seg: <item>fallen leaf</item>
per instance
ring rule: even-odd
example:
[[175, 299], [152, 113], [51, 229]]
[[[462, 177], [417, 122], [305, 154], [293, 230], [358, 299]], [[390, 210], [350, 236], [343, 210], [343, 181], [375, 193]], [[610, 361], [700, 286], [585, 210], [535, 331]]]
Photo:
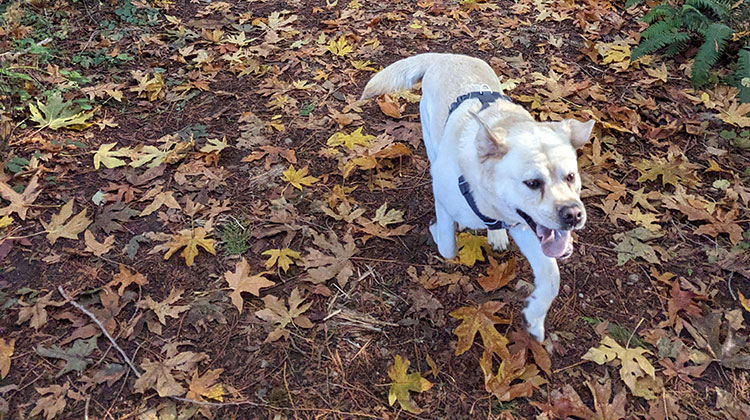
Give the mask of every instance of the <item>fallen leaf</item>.
[[532, 395], [533, 388], [538, 387], [547, 382], [538, 375], [539, 371], [535, 365], [525, 365], [525, 353], [519, 353], [513, 354], [506, 358], [503, 358], [497, 371], [497, 373], [493, 373], [492, 364], [492, 356], [489, 352], [485, 351], [480, 360], [480, 367], [484, 373], [486, 390], [494, 395], [500, 401], [510, 401], [519, 397], [528, 397]]
[[130, 148], [121, 148], [115, 151], [111, 151], [117, 144], [117, 142], [112, 143], [102, 144], [96, 152], [93, 152], [93, 164], [95, 169], [98, 170], [102, 164], [107, 168], [117, 168], [125, 165], [125, 161], [117, 157], [121, 157], [130, 156], [131, 153]]
[[147, 216], [151, 214], [163, 206], [174, 209], [181, 209], [180, 205], [174, 197], [172, 191], [163, 191], [155, 195], [152, 202], [139, 214], [140, 217]]
[[82, 130], [89, 127], [92, 123], [86, 121], [93, 116], [94, 112], [84, 112], [70, 101], [63, 102], [61, 94], [56, 91], [48, 98], [47, 104], [42, 103], [38, 98], [35, 105], [29, 102], [28, 106], [31, 113], [31, 120], [37, 123], [39, 128], [49, 128], [52, 130], [56, 130], [60, 128], [69, 128], [78, 130]]
[[94, 235], [91, 231], [87, 229], [84, 233], [84, 239], [86, 246], [86, 250], [93, 253], [96, 256], [101, 256], [110, 251], [114, 243], [115, 239], [114, 235], [111, 235], [106, 238], [103, 243], [97, 241]]
[[283, 301], [272, 295], [268, 295], [263, 298], [265, 308], [255, 312], [255, 315], [262, 319], [273, 323], [276, 327], [267, 337], [265, 341], [267, 343], [275, 341], [282, 337], [288, 338], [290, 332], [286, 328], [290, 323], [303, 328], [311, 328], [313, 325], [309, 319], [303, 314], [310, 308], [313, 302], [308, 302], [303, 305], [304, 300], [301, 296], [298, 288], [294, 288], [290, 296], [288, 302], [289, 308], [287, 308]]
[[483, 236], [474, 235], [468, 232], [461, 232], [458, 236], [457, 240], [459, 249], [458, 253], [459, 259], [461, 263], [470, 267], [473, 267], [476, 261], [485, 261], [484, 254], [483, 256], [482, 248], [489, 248], [487, 237]]
[[308, 280], [314, 283], [322, 283], [330, 279], [335, 277], [338, 283], [341, 287], [345, 287], [348, 280], [354, 273], [354, 267], [350, 258], [359, 253], [353, 238], [348, 234], [344, 236], [344, 243], [342, 244], [335, 232], [331, 231], [328, 238], [313, 231], [313, 243], [318, 247], [327, 251], [332, 255], [328, 255], [314, 248], [309, 248], [309, 254], [305, 257], [304, 262], [308, 276]]
[[32, 304], [27, 303], [20, 299], [18, 303], [21, 307], [19, 311], [17, 323], [19, 325], [31, 319], [30, 326], [36, 330], [43, 326], [47, 323], [47, 315], [46, 306], [54, 306], [58, 307], [64, 304], [60, 302], [51, 301], [52, 292], [49, 292], [46, 296], [40, 297]]
[[44, 227], [51, 245], [54, 245], [58, 238], [64, 238], [77, 240], [79, 234], [85, 230], [92, 222], [91, 220], [86, 218], [86, 208], [68, 221], [72, 214], [73, 204], [72, 198], [62, 208], [59, 214], [53, 215], [49, 223], [42, 221], [40, 222]]
[[[203, 227], [198, 227], [194, 229], [185, 229], [172, 236], [168, 242], [164, 246], [168, 248], [163, 260], [168, 260], [175, 252], [184, 247], [181, 254], [185, 259], [187, 266], [192, 266], [195, 256], [199, 254], [198, 247], [200, 247], [211, 254], [216, 256], [216, 252], [214, 248], [215, 240], [206, 238], [207, 232]], [[160, 251], [162, 248], [158, 248]]]
[[416, 406], [411, 400], [409, 392], [414, 392], [421, 393], [430, 389], [433, 385], [431, 382], [421, 376], [419, 372], [407, 374], [410, 363], [408, 360], [403, 360], [399, 354], [394, 357], [394, 364], [390, 366], [387, 373], [390, 379], [392, 380], [388, 395], [390, 406], [398, 401], [402, 409], [414, 414], [420, 414], [423, 410]]
[[14, 353], [15, 339], [10, 339], [7, 342], [5, 338], [0, 337], [0, 380], [4, 379], [8, 374], [10, 370], [11, 364], [11, 358]]
[[225, 391], [221, 383], [216, 383], [224, 369], [210, 369], [201, 376], [199, 376], [197, 371], [193, 372], [193, 376], [189, 385], [189, 389], [185, 398], [197, 401], [204, 401], [204, 397], [210, 400], [222, 402]]
[[610, 378], [607, 377], [601, 382], [595, 378], [585, 382], [593, 395], [595, 412], [591, 420], [619, 420], [626, 417], [626, 393], [624, 388], [619, 391], [610, 402], [610, 398], [612, 393], [612, 386]]
[[387, 201], [377, 209], [375, 215], [371, 220], [375, 223], [378, 223], [380, 226], [385, 227], [390, 224], [400, 223], [404, 221], [403, 216], [404, 212], [393, 208], [389, 209], [387, 207]]
[[257, 275], [250, 275], [250, 267], [246, 260], [243, 256], [242, 259], [236, 263], [234, 272], [228, 271], [224, 273], [224, 277], [227, 282], [229, 287], [233, 290], [230, 294], [230, 298], [234, 306], [238, 309], [239, 313], [242, 313], [244, 300], [241, 295], [242, 292], [248, 292], [255, 296], [259, 296], [260, 289], [270, 287], [275, 285], [275, 283], [266, 279], [262, 273]]
[[134, 391], [138, 393], [145, 393], [147, 389], [152, 389], [156, 390], [160, 397], [173, 397], [182, 396], [185, 392], [184, 387], [177, 381], [172, 373], [173, 369], [182, 372], [186, 372], [194, 369], [197, 363], [208, 358], [205, 353], [181, 352], [174, 356], [163, 361], [152, 362], [146, 357], [140, 365], [143, 370], [142, 375], [135, 380]]
[[308, 167], [305, 167], [299, 170], [300, 171], [295, 170], [294, 165], [290, 165], [288, 169], [282, 172], [282, 180], [289, 182], [291, 185], [300, 190], [302, 190], [302, 186], [311, 186], [319, 180], [318, 178], [312, 176], [308, 176]]
[[131, 273], [129, 269], [121, 263], [119, 266], [119, 273], [115, 274], [112, 280], [106, 285], [112, 287], [118, 284], [120, 285], [118, 289], [118, 295], [122, 296], [125, 290], [129, 285], [134, 284], [141, 286], [145, 286], [148, 282], [147, 278], [143, 275], [135, 271]]
[[630, 231], [623, 233], [618, 233], [613, 235], [613, 239], [621, 241], [614, 247], [618, 254], [618, 266], [623, 265], [629, 261], [641, 258], [653, 264], [659, 264], [659, 259], [656, 254], [654, 247], [642, 241], [645, 241], [663, 237], [664, 233], [655, 233], [650, 231], [643, 227], [638, 227]]
[[51, 420], [54, 418], [64, 410], [66, 406], [66, 399], [65, 397], [69, 390], [70, 385], [69, 382], [65, 382], [62, 386], [54, 384], [48, 387], [43, 387], [35, 388], [38, 393], [43, 396], [36, 403], [29, 416], [33, 417], [44, 412], [45, 420]]
[[296, 264], [294, 260], [303, 262], [304, 261], [298, 251], [295, 251], [288, 248], [283, 248], [281, 249], [270, 249], [265, 251], [260, 255], [268, 255], [269, 257], [265, 264], [267, 269], [277, 265], [285, 272], [287, 271], [291, 264]]
[[696, 341], [697, 346], [709, 352], [710, 358], [708, 359], [716, 361], [721, 365], [730, 369], [750, 369], [750, 346], [748, 346], [748, 339], [740, 335], [732, 328], [731, 324], [726, 327], [726, 335], [723, 341], [721, 340], [722, 320], [722, 314], [718, 312], [712, 312], [702, 318], [693, 318], [692, 323], [684, 325]]
[[737, 294], [738, 292], [738, 297], [742, 307], [746, 310], [744, 311], [750, 312], [750, 299], [746, 298], [738, 289]]
[[327, 141], [327, 145], [331, 147], [342, 145], [352, 151], [356, 145], [367, 147], [369, 146], [371, 140], [376, 137], [372, 135], [366, 135], [362, 133], [363, 127], [360, 127], [348, 135], [341, 132], [338, 132], [332, 135]]
[[38, 181], [38, 173], [34, 175], [26, 186], [23, 193], [20, 194], [15, 191], [11, 186], [4, 182], [0, 182], [0, 196], [9, 201], [10, 201], [10, 205], [6, 207], [0, 208], [0, 216], [8, 216], [15, 212], [21, 220], [26, 220], [26, 217], [28, 209], [34, 202], [41, 192]]
[[510, 356], [507, 347], [508, 339], [497, 331], [494, 325], [499, 323], [506, 324], [510, 321], [495, 315], [505, 304], [497, 301], [489, 301], [476, 306], [468, 306], [460, 308], [450, 313], [451, 317], [461, 320], [463, 322], [453, 331], [459, 340], [456, 346], [455, 355], [460, 355], [467, 351], [472, 346], [476, 333], [479, 332], [484, 346], [484, 352], [498, 355], [502, 360]]
[[399, 102], [390, 95], [386, 94], [378, 97], [376, 101], [379, 107], [384, 114], [396, 119], [401, 118], [401, 113], [405, 107], [405, 106], [399, 104]]
[[73, 371], [81, 373], [93, 360], [87, 358], [93, 351], [97, 349], [97, 337], [92, 337], [87, 340], [77, 340], [67, 349], [63, 349], [55, 345], [50, 348], [39, 345], [36, 348], [36, 352], [43, 357], [61, 359], [65, 361], [65, 364], [55, 377], [57, 378], [66, 373]]
[[503, 287], [516, 277], [517, 271], [517, 266], [516, 259], [513, 258], [500, 264], [491, 256], [488, 256], [490, 266], [487, 270], [487, 275], [481, 275], [476, 279], [485, 292], [490, 292]]
[[139, 307], [146, 307], [152, 310], [162, 325], [166, 325], [166, 317], [168, 316], [172, 318], [178, 318], [179, 314], [189, 309], [189, 305], [181, 305], [171, 306], [181, 298], [183, 292], [184, 291], [172, 288], [167, 298], [160, 302], [153, 300], [150, 295], [146, 295], [143, 303], [139, 302]]
[[611, 361], [616, 358], [621, 361], [620, 376], [625, 383], [632, 392], [636, 393], [636, 381], [640, 378], [647, 375], [656, 380], [655, 371], [653, 366], [643, 354], [651, 354], [647, 349], [639, 347], [633, 348], [625, 348], [619, 345], [615, 340], [608, 336], [604, 336], [599, 347], [592, 347], [581, 359], [589, 360], [601, 365]]
[[507, 346], [511, 354], [522, 353], [526, 354], [529, 350], [533, 356], [535, 362], [548, 376], [552, 375], [550, 356], [543, 346], [526, 332], [513, 331], [508, 334], [508, 338], [511, 340], [511, 344]]

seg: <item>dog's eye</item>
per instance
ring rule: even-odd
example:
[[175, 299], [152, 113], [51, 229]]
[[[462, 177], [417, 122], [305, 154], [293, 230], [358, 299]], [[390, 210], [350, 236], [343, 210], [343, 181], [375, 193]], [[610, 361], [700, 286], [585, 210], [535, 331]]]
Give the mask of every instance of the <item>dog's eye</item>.
[[543, 185], [543, 181], [539, 179], [530, 179], [532, 180], [528, 180], [524, 181], [524, 184], [529, 188], [533, 190], [539, 189]]
[[576, 178], [575, 173], [572, 172], [568, 174], [565, 179], [566, 179], [567, 182], [570, 183], [574, 182]]

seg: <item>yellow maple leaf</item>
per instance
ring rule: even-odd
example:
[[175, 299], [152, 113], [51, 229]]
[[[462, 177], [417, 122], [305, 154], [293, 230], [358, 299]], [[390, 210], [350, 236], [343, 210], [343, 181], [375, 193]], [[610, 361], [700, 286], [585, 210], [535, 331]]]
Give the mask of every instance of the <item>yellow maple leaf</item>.
[[2, 229], [9, 226], [13, 223], [13, 218], [8, 215], [4, 216], [5, 217], [0, 218], [0, 229]]
[[186, 229], [179, 232], [172, 237], [167, 244], [168, 250], [163, 259], [168, 260], [175, 252], [184, 247], [181, 254], [185, 259], [187, 265], [190, 266], [193, 264], [195, 256], [199, 253], [198, 246], [202, 248], [213, 255], [217, 254], [214, 248], [215, 240], [206, 238], [207, 232], [203, 227], [198, 227], [194, 229]]
[[336, 56], [342, 57], [352, 52], [353, 51], [353, 47], [347, 43], [346, 38], [342, 36], [336, 41], [332, 39], [328, 43], [327, 50]]
[[389, 404], [392, 405], [398, 401], [402, 409], [414, 414], [419, 414], [423, 411], [410, 400], [409, 391], [420, 393], [429, 390], [433, 385], [431, 382], [421, 376], [420, 372], [407, 373], [411, 361], [402, 359], [400, 355], [394, 356], [394, 364], [388, 368], [388, 376], [393, 381], [389, 390]]
[[639, 208], [634, 208], [628, 216], [630, 220], [644, 227], [650, 231], [655, 232], [661, 229], [661, 226], [655, 223], [658, 219], [658, 215], [650, 212], [642, 213]]
[[72, 198], [62, 208], [59, 214], [53, 215], [49, 223], [41, 221], [47, 233], [47, 238], [53, 246], [58, 238], [78, 239], [78, 235], [86, 229], [92, 221], [86, 218], [86, 208], [68, 221], [72, 214], [73, 204]]
[[458, 235], [459, 261], [463, 264], [472, 268], [476, 261], [485, 261], [485, 260], [482, 250], [483, 247], [488, 247], [488, 241], [486, 236], [480, 236], [474, 235], [468, 232], [462, 232]]
[[738, 294], [739, 300], [743, 308], [748, 312], [750, 312], [750, 299], [745, 297], [738, 289]]
[[457, 356], [462, 354], [468, 350], [472, 346], [476, 333], [479, 332], [484, 346], [484, 351], [490, 354], [495, 354], [502, 358], [506, 358], [510, 355], [507, 348], [508, 340], [496, 329], [494, 325], [500, 323], [508, 323], [509, 321], [494, 314], [504, 306], [504, 302], [494, 301], [489, 301], [479, 305], [462, 307], [450, 313], [451, 317], [461, 320], [462, 322], [453, 332], [459, 339], [455, 352]]
[[604, 336], [599, 347], [592, 347], [588, 351], [582, 358], [585, 360], [589, 360], [601, 365], [617, 358], [621, 361], [620, 375], [622, 379], [631, 391], [641, 393], [642, 389], [636, 386], [637, 381], [646, 375], [656, 380], [655, 371], [653, 366], [643, 354], [651, 354], [647, 349], [641, 347], [631, 348], [625, 348], [619, 345], [615, 340], [608, 336]]
[[363, 127], [359, 127], [358, 129], [349, 134], [338, 132], [332, 135], [327, 141], [327, 145], [332, 147], [340, 145], [343, 145], [350, 150], [353, 150], [355, 145], [360, 145], [365, 147], [369, 146], [371, 140], [376, 137], [372, 135], [364, 135], [362, 132]]
[[131, 152], [129, 147], [123, 148], [113, 151], [112, 150], [117, 144], [117, 142], [112, 143], [102, 144], [97, 151], [91, 153], [94, 153], [93, 160], [94, 168], [98, 170], [101, 164], [108, 168], [114, 168], [126, 165], [125, 162], [117, 157], [122, 157], [129, 156]]
[[222, 402], [225, 391], [221, 383], [216, 383], [221, 373], [223, 373], [223, 369], [219, 368], [220, 369], [211, 369], [207, 371], [200, 377], [197, 370], [193, 372], [193, 376], [189, 386], [189, 390], [186, 396], [186, 398], [199, 401], [203, 401], [203, 397], [208, 399]]
[[618, 69], [625, 70], [630, 66], [631, 49], [626, 40], [619, 40], [610, 43], [600, 42], [595, 45], [595, 49], [603, 58], [602, 64], [610, 64], [610, 66]]
[[0, 338], [0, 380], [5, 378], [10, 371], [11, 363], [11, 358], [14, 353], [14, 349], [15, 339], [10, 339], [6, 342], [5, 338]]
[[288, 169], [282, 172], [282, 180], [289, 182], [293, 186], [301, 191], [303, 185], [307, 186], [311, 186], [319, 180], [318, 178], [312, 176], [308, 176], [308, 168], [307, 166], [297, 171], [292, 164]]
[[282, 249], [270, 249], [265, 251], [260, 255], [268, 255], [269, 257], [265, 264], [265, 268], [270, 268], [277, 264], [285, 273], [291, 265], [295, 264], [294, 260], [302, 261], [302, 258], [299, 252], [286, 248]]

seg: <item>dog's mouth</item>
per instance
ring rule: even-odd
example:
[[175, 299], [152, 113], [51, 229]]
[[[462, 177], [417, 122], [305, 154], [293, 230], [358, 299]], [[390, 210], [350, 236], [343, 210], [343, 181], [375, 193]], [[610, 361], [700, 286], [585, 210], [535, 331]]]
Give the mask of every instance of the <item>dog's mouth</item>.
[[517, 213], [523, 218], [531, 229], [536, 235], [540, 241], [543, 252], [547, 257], [564, 259], [570, 256], [573, 251], [572, 239], [570, 230], [554, 230], [537, 223], [526, 213], [517, 208]]

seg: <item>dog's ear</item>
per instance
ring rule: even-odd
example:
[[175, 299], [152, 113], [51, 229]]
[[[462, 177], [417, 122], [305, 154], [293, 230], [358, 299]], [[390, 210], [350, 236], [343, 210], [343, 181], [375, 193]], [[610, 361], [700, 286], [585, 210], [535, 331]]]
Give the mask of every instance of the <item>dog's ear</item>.
[[499, 128], [492, 128], [473, 111], [468, 111], [479, 123], [482, 128], [477, 139], [478, 145], [478, 151], [481, 157], [502, 157], [509, 151], [505, 137], [507, 135], [506, 131]]
[[564, 133], [569, 137], [571, 144], [575, 149], [579, 149], [585, 145], [588, 141], [595, 123], [594, 119], [586, 122], [581, 122], [574, 119], [568, 119], [559, 123]]

